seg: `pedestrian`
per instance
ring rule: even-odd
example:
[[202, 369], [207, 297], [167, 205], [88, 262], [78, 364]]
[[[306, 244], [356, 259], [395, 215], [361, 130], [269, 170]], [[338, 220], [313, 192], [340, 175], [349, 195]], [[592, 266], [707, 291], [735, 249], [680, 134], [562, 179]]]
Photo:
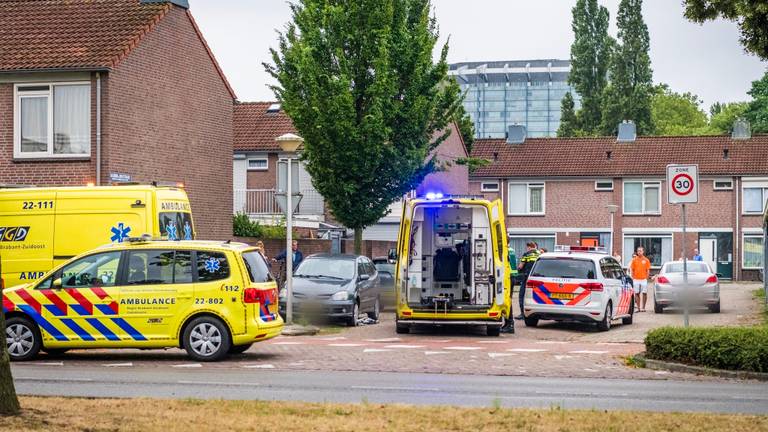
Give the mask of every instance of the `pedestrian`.
[[647, 300], [647, 289], [650, 272], [651, 263], [644, 253], [644, 248], [641, 246], [637, 248], [636, 254], [633, 258], [630, 264], [630, 273], [633, 281], [636, 311], [641, 312], [645, 312], [645, 308]]
[[542, 252], [538, 248], [537, 242], [528, 242], [526, 245], [527, 250], [520, 259], [518, 266], [520, 282], [519, 297], [520, 314], [514, 318], [518, 319], [524, 319], [524, 301], [528, 276], [534, 264]]
[[613, 257], [622, 267], [625, 267], [622, 261], [622, 258], [620, 254], [619, 254], [618, 251], [614, 252]]
[[693, 261], [703, 261], [703, 256], [701, 255], [700, 254], [698, 249], [694, 249]]
[[266, 254], [266, 253], [263, 241], [259, 240], [258, 240], [255, 245], [256, 248], [261, 255], [268, 264], [270, 262]]
[[[514, 288], [516, 280], [518, 276], [517, 263], [517, 257], [514, 249], [510, 247], [508, 249], [508, 260], [510, 271], [510, 296], [512, 296], [514, 292]], [[513, 313], [513, 309], [514, 308], [510, 307], [510, 315], [505, 322], [504, 326], [501, 328], [501, 332], [508, 333], [514, 333], [514, 320], [512, 319]]]
[[[295, 272], [295, 270], [303, 260], [303, 256], [302, 252], [298, 248], [298, 242], [295, 240], [293, 240], [292, 245], [292, 258], [293, 268]], [[288, 254], [288, 250], [282, 252], [275, 257], [274, 261], [285, 261]]]

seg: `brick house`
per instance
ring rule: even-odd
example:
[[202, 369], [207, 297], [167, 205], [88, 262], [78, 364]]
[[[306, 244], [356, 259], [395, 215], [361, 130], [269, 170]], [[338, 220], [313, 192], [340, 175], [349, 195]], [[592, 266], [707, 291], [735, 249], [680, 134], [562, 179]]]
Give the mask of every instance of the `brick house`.
[[228, 159], [220, 156], [232, 151], [232, 108], [235, 96], [189, 11], [186, 0], [48, 0], [44, 1], [0, 0], [0, 107], [0, 184], [71, 185], [104, 184], [121, 177], [135, 182], [164, 181], [183, 182], [190, 197], [199, 238], [231, 238], [231, 166]]
[[[479, 139], [473, 147], [473, 156], [488, 159], [491, 163], [475, 171], [470, 180], [471, 192], [503, 200], [507, 214], [506, 220], [512, 248], [523, 252], [526, 241], [533, 240], [551, 250], [555, 244], [580, 245], [603, 245], [619, 252], [626, 264], [636, 246], [644, 246], [655, 267], [668, 260], [681, 258], [682, 252], [681, 207], [667, 204], [666, 165], [673, 163], [698, 164], [700, 181], [699, 204], [688, 204], [687, 219], [686, 253], [691, 258], [695, 247], [726, 278], [749, 280], [757, 278], [763, 257], [762, 214], [768, 195], [768, 134], [735, 139], [730, 136], [675, 137], [639, 137], [626, 142], [618, 142], [616, 137], [586, 138], [529, 138], [520, 143], [511, 143], [504, 139]], [[612, 224], [608, 205], [618, 206]]]
[[[234, 206], [235, 212], [245, 212], [253, 219], [271, 224], [282, 217], [274, 198], [277, 180], [277, 161], [283, 156], [275, 138], [287, 133], [297, 133], [290, 119], [277, 102], [236, 103], [234, 113], [234, 155], [233, 166]], [[322, 198], [312, 185], [310, 177], [301, 164], [299, 171], [299, 186], [303, 197], [294, 220], [297, 226], [315, 229], [336, 225]], [[467, 166], [452, 164], [444, 170], [430, 174], [415, 192], [422, 194], [428, 190], [435, 189], [447, 194], [467, 194], [469, 190]], [[390, 214], [364, 231], [364, 240], [393, 240], [397, 237], [401, 208], [399, 202], [392, 205]], [[467, 156], [466, 146], [455, 124], [451, 124], [451, 135], [433, 153], [439, 161], [448, 162]]]

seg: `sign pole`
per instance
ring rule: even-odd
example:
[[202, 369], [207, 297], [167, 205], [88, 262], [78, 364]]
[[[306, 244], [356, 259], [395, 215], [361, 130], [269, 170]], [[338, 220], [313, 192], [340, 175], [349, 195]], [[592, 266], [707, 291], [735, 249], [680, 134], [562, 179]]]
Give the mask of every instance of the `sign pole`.
[[684, 326], [688, 328], [689, 324], [688, 292], [688, 273], [687, 264], [686, 241], [686, 204], [682, 202], [682, 234], [683, 270], [683, 295], [684, 301], [683, 305], [684, 309]]
[[286, 200], [287, 204], [286, 209], [286, 254], [285, 258], [286, 274], [286, 324], [290, 325], [293, 323], [292, 304], [292, 284], [293, 262], [292, 237], [293, 222], [292, 221], [293, 206], [292, 199], [293, 192], [292, 181], [291, 156], [287, 157], [287, 177]]

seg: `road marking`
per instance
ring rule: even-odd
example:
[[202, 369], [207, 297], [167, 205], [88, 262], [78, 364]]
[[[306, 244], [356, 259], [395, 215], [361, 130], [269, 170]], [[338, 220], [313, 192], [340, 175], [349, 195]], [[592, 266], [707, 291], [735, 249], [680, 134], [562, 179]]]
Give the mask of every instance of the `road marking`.
[[424, 348], [424, 346], [422, 345], [416, 345], [398, 344], [394, 344], [392, 345], [388, 345], [384, 347], [386, 348], [399, 349], [411, 349]]
[[435, 340], [430, 339], [431, 342], [436, 343], [448, 343], [454, 341], [451, 339], [433, 339]]
[[575, 356], [565, 355], [556, 355], [554, 356], [556, 360], [570, 359], [575, 358]]
[[369, 339], [367, 339], [364, 341], [371, 342], [396, 342], [402, 340], [402, 339], [397, 337], [393, 337], [391, 338]]
[[505, 353], [491, 352], [487, 355], [491, 358], [506, 357], [510, 356], [514, 356], [517, 354], [511, 353]]
[[563, 341], [537, 341], [536, 344], [567, 344], [571, 342]]
[[337, 347], [358, 347], [363, 346], [366, 344], [354, 343], [331, 343], [333, 344], [329, 344], [326, 346]]
[[410, 387], [393, 387], [371, 386], [352, 386], [349, 388], [360, 390], [388, 390], [399, 391], [428, 392], [440, 392], [443, 390], [436, 388], [432, 388]]
[[610, 351], [603, 351], [585, 350], [578, 350], [574, 351], [569, 351], [569, 354], [605, 354], [609, 352]]
[[427, 355], [434, 355], [445, 354], [449, 354], [449, 352], [445, 351], [424, 351], [424, 354]]
[[393, 350], [387, 349], [369, 348], [363, 350], [363, 353], [371, 353], [386, 352], [390, 352]]
[[177, 368], [198, 368], [202, 367], [202, 364], [198, 363], [194, 363], [192, 364], [182, 364], [172, 365], [172, 367]]
[[670, 373], [667, 371], [656, 371], [655, 374], [658, 375], [665, 375]]
[[447, 350], [470, 351], [479, 350], [485, 349], [485, 347], [476, 347], [456, 346], [451, 346], [449, 347], [445, 347], [442, 349]]
[[589, 372], [598, 372], [598, 370], [589, 368], [585, 368], [582, 370]]
[[63, 362], [29, 362], [31, 363], [26, 363], [26, 365], [39, 366], [64, 366]]
[[129, 362], [127, 363], [118, 363], [104, 364], [101, 366], [108, 367], [132, 367], [133, 365], [133, 363]]
[[505, 341], [477, 341], [477, 343], [484, 344], [505, 344], [509, 342]]
[[304, 342], [288, 341], [284, 341], [280, 342], [275, 342], [271, 344], [273, 345], [301, 345], [305, 344]]
[[514, 352], [532, 353], [541, 352], [545, 352], [548, 350], [544, 349], [523, 348], [511, 348], [513, 349], [508, 349], [505, 351]]
[[246, 364], [241, 366], [241, 367], [246, 368], [267, 369], [274, 369], [275, 367], [274, 365], [270, 364]]
[[305, 365], [303, 361], [299, 361], [301, 362], [295, 362], [289, 363], [289, 366], [303, 366]]
[[342, 336], [337, 336], [335, 337], [330, 337], [320, 338], [317, 340], [330, 341], [343, 340], [347, 338]]
[[224, 386], [258, 386], [258, 383], [244, 383], [228, 382], [206, 381], [187, 381], [181, 380], [176, 382], [179, 384], [186, 385], [203, 385]]

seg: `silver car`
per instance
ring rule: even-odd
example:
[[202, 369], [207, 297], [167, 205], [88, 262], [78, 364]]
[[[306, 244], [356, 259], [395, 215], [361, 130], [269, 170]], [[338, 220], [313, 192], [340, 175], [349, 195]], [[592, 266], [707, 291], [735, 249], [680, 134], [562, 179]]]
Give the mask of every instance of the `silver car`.
[[[712, 313], [720, 313], [720, 289], [718, 275], [710, 267], [708, 263], [697, 261], [688, 261], [688, 284], [687, 297], [691, 306], [706, 306]], [[654, 293], [654, 313], [662, 313], [666, 307], [682, 305], [685, 299], [683, 268], [683, 261], [666, 262], [656, 278]]]

